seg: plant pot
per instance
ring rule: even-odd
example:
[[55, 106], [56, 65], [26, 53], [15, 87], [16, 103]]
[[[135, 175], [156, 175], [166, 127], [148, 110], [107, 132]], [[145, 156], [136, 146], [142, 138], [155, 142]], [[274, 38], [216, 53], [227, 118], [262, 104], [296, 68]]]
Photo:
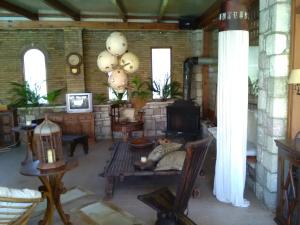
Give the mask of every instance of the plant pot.
[[132, 98], [131, 102], [132, 102], [133, 107], [136, 109], [140, 109], [145, 106], [146, 102], [146, 101], [145, 99], [137, 98]]

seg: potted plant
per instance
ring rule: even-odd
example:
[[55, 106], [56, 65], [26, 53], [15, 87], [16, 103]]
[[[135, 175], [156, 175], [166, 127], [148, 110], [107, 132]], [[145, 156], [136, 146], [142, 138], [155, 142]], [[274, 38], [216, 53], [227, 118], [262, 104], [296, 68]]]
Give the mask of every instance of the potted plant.
[[159, 83], [155, 81], [151, 82], [148, 82], [148, 86], [149, 90], [150, 90], [157, 93], [161, 96], [161, 100], [164, 101], [165, 101], [168, 99], [175, 99], [182, 98], [182, 93], [180, 90], [180, 83], [176, 81], [173, 81], [169, 82], [170, 78], [171, 77], [167, 77], [163, 83], [164, 84], [159, 84]]
[[131, 101], [133, 105], [133, 107], [137, 109], [141, 109], [146, 103], [147, 99], [150, 97], [151, 93], [147, 87], [147, 82], [142, 80], [140, 76], [135, 75], [131, 80], [129, 86], [129, 87], [131, 91]]

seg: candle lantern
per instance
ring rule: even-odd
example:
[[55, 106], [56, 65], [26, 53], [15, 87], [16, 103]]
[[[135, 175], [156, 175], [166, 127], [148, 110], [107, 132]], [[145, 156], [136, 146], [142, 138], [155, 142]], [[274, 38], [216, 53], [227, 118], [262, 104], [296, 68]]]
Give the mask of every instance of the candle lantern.
[[62, 148], [61, 134], [61, 130], [59, 126], [46, 118], [43, 122], [34, 129], [34, 140], [36, 144], [37, 157], [40, 162], [38, 167], [42, 170], [54, 169], [65, 165]]

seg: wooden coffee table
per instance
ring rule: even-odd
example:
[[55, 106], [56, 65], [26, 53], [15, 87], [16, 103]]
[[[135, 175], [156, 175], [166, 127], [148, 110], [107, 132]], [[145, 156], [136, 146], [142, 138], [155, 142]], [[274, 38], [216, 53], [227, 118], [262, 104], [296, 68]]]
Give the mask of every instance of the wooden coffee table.
[[114, 187], [117, 179], [120, 179], [120, 181], [123, 181], [125, 177], [138, 176], [152, 176], [159, 175], [157, 176], [172, 175], [176, 175], [181, 174], [181, 171], [175, 170], [158, 171], [150, 170], [140, 170], [135, 168], [134, 163], [140, 160], [142, 156], [147, 156], [152, 149], [152, 148], [139, 149], [134, 151], [130, 150], [130, 143], [122, 141], [114, 143], [112, 147], [112, 154], [110, 159], [106, 165], [104, 171], [101, 175], [106, 178], [105, 193], [105, 199], [112, 199]]

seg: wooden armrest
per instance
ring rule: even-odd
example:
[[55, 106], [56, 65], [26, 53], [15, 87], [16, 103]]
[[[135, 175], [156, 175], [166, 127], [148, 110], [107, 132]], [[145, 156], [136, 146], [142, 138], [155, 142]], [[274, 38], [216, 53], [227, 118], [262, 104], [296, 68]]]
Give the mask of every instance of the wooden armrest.
[[173, 193], [166, 187], [162, 188], [150, 193], [142, 195], [139, 195], [137, 198], [141, 201], [155, 210], [159, 212], [167, 211], [171, 211], [173, 208], [175, 201], [175, 197]]

